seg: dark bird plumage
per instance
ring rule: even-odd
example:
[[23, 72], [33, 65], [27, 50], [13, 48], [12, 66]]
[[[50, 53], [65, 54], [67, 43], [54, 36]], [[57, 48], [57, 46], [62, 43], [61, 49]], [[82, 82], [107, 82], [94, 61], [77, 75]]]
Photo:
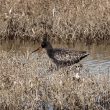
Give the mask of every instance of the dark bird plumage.
[[[45, 48], [49, 57], [50, 58], [51, 58], [53, 62], [58, 66], [56, 67], [60, 66], [60, 67], [73, 65], [73, 64], [77, 63], [84, 58], [89, 55], [86, 51], [78, 51], [70, 49], [57, 48], [53, 48], [49, 41], [48, 42], [48, 38], [47, 35], [44, 35], [43, 42], [41, 44], [41, 48]], [[34, 51], [32, 52], [34, 52], [38, 50], [40, 49], [38, 49]]]

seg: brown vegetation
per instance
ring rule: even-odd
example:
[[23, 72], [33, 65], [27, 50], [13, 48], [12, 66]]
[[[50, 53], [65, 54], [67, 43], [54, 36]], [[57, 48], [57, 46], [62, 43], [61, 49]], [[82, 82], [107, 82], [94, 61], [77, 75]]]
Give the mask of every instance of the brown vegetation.
[[[51, 64], [51, 62], [48, 57], [43, 50], [40, 54], [36, 54], [36, 57], [32, 58], [31, 56], [29, 60], [26, 59], [28, 55], [28, 51], [23, 54], [19, 52], [16, 53], [16, 52], [12, 50], [9, 52], [3, 51], [0, 51], [0, 104], [0, 109], [3, 110], [51, 110], [49, 109], [58, 110], [99, 110], [103, 108], [107, 107], [107, 110], [110, 108], [109, 104], [110, 98], [110, 81], [109, 77], [110, 77], [108, 73], [103, 75], [103, 74], [97, 75], [99, 74], [89, 74], [88, 71], [84, 70], [79, 80], [74, 77], [74, 73], [72, 69], [66, 68], [68, 69], [61, 69], [57, 71], [49, 72], [47, 72], [47, 71]], [[103, 103], [105, 103], [104, 105], [103, 107]]]
[[51, 40], [55, 42], [72, 43], [76, 41], [81, 41], [87, 44], [95, 43], [99, 44], [103, 42], [110, 43], [110, 0], [48, 0], [0, 0], [0, 41], [8, 41], [17, 40], [16, 47], [8, 45], [9, 52], [3, 51], [5, 50], [0, 50], [0, 110], [49, 110], [49, 108], [56, 110], [91, 110], [110, 109], [110, 83], [109, 74], [101, 74], [99, 75], [94, 73], [93, 75], [90, 74], [84, 69], [80, 79], [76, 79], [73, 70], [69, 68], [51, 72], [46, 70], [48, 70], [51, 64], [52, 65], [46, 54], [40, 54], [40, 58], [38, 60], [39, 54], [34, 60], [32, 56], [29, 60], [27, 58], [30, 50], [25, 51], [22, 55], [20, 51], [13, 50], [13, 48], [18, 48], [20, 41], [40, 41], [44, 33], [47, 32], [49, 35]]
[[31, 40], [38, 41], [42, 38], [40, 37], [45, 33], [44, 26], [45, 22], [46, 24], [46, 28], [48, 33], [51, 37], [51, 40], [57, 41], [61, 41], [64, 43], [75, 43], [73, 42], [79, 40], [81, 41], [87, 43], [85, 44], [90, 44], [94, 42], [99, 44], [105, 41], [110, 41], [110, 1], [108, 0], [59, 0], [61, 1], [53, 0], [5, 0], [1, 0], [0, 3], [0, 39], [3, 40], [10, 39]]

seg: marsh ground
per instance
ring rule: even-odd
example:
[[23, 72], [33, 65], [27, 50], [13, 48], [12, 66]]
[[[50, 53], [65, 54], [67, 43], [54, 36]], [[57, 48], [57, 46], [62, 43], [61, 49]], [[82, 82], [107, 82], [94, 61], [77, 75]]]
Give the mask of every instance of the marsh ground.
[[[89, 66], [85, 65], [85, 68], [80, 71], [80, 79], [75, 78], [75, 74], [79, 71], [74, 71], [74, 66], [70, 68], [70, 67], [63, 68], [56, 71], [48, 71], [52, 64], [54, 67], [54, 65], [51, 61], [46, 54], [44, 50], [38, 53], [34, 54], [28, 59], [27, 59], [29, 54], [31, 50], [35, 48], [35, 47], [31, 48], [29, 45], [20, 47], [20, 48], [16, 50], [15, 48], [6, 51], [6, 50], [9, 46], [8, 44], [8, 46], [1, 49], [0, 52], [0, 109], [3, 110], [99, 110], [104, 109], [109, 110], [110, 108], [110, 72], [108, 67], [107, 71], [102, 71], [98, 73], [96, 73], [92, 71], [92, 75], [88, 68]], [[100, 66], [100, 63], [96, 64]], [[85, 61], [82, 63], [86, 64]]]

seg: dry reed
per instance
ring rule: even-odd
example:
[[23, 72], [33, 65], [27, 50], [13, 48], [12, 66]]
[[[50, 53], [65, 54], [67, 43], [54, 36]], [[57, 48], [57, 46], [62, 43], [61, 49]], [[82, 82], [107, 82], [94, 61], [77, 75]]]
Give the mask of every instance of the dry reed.
[[81, 41], [86, 43], [87, 44], [91, 44], [95, 42], [95, 43], [99, 44], [103, 42], [107, 42], [106, 43], [110, 41], [110, 12], [109, 14], [110, 8], [110, 1], [108, 0], [79, 0], [62, 0], [58, 1], [46, 0], [1, 0], [0, 3], [0, 39], [3, 40], [10, 39], [10, 40], [14, 39], [27, 40], [39, 41], [42, 37], [42, 36], [45, 32], [44, 27], [45, 22], [46, 24], [46, 30], [51, 37], [50, 38], [50, 39], [56, 41], [54, 42], [61, 41], [64, 43], [73, 43], [76, 41]]
[[34, 55], [28, 60], [27, 61], [27, 57], [29, 52], [28, 51], [24, 54], [22, 54], [18, 50], [17, 54], [16, 52], [12, 50], [8, 52], [1, 50], [0, 53], [0, 64], [1, 62], [0, 69], [0, 109], [3, 110], [98, 110], [102, 108], [105, 109], [109, 110], [110, 108], [109, 102], [110, 100], [110, 80], [108, 77], [109, 74], [104, 75], [100, 74], [101, 75], [95, 74], [91, 75], [84, 70], [82, 74], [80, 79], [75, 78], [73, 70], [68, 69], [64, 69], [64, 68], [57, 71], [49, 72], [47, 72], [48, 68], [51, 66], [51, 62], [43, 50], [40, 54], [36, 54], [35, 58]]

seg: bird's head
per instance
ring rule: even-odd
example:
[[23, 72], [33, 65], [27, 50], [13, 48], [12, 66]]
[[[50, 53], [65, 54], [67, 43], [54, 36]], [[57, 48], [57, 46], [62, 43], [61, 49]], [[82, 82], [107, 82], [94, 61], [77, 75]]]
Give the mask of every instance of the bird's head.
[[48, 42], [44, 41], [41, 43], [41, 48], [46, 48], [48, 46]]
[[51, 49], [52, 47], [48, 39], [48, 37], [47, 32], [45, 35], [44, 33], [43, 40], [41, 43], [40, 47], [33, 51], [32, 53], [33, 53], [43, 48], [45, 48], [47, 51], [47, 49]]
[[48, 34], [46, 32], [43, 36], [43, 40], [41, 44], [42, 49], [43, 48], [46, 48], [48, 45], [49, 44], [48, 39]]

